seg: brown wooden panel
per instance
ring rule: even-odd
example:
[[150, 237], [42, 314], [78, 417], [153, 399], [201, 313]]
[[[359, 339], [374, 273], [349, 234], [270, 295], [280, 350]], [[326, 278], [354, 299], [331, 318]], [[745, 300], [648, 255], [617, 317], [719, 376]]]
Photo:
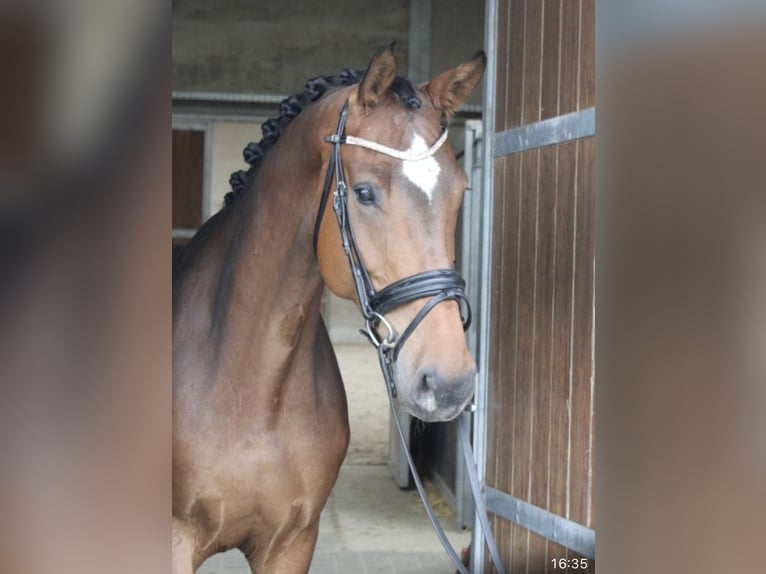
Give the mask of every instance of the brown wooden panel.
[[524, 78], [524, 94], [522, 118], [522, 124], [532, 123], [540, 120], [540, 105], [542, 65], [542, 42], [543, 18], [543, 5], [541, 1], [526, 3], [525, 26], [524, 66], [523, 70]]
[[560, 90], [560, 101], [559, 114], [565, 114], [578, 110], [579, 43], [580, 33], [579, 25], [580, 21], [580, 0], [564, 0], [562, 9]]
[[[500, 272], [496, 274], [499, 279], [499, 296], [503, 301], [498, 309], [501, 314], [499, 336], [495, 342], [497, 346], [497, 401], [493, 401], [495, 414], [499, 417], [497, 440], [499, 448], [496, 461], [496, 488], [505, 492], [510, 492], [512, 485], [512, 470], [514, 443], [513, 431], [515, 418], [515, 411], [507, 406], [516, 402], [516, 380], [514, 376], [517, 355], [515, 342], [517, 330], [518, 314], [514, 311], [517, 307], [517, 270], [520, 221], [521, 157], [511, 156], [500, 160], [505, 166], [505, 186], [500, 193], [503, 195], [502, 216], [503, 228], [500, 234], [501, 244], [497, 252], [499, 256], [496, 267]], [[508, 542], [503, 546], [504, 559], [510, 560], [510, 541], [513, 535], [512, 527], [508, 522], [502, 520], [497, 538]]]
[[509, 14], [509, 37], [507, 63], [508, 61], [507, 72], [508, 77], [505, 98], [505, 104], [506, 114], [502, 129], [506, 130], [521, 125], [522, 121], [522, 107], [524, 84], [524, 75], [523, 71], [525, 42], [525, 15], [524, 10], [525, 4], [524, 0], [513, 0], [510, 5]]
[[[535, 232], [536, 228], [537, 178], [538, 153], [534, 151], [521, 154], [521, 181], [519, 209], [518, 269], [516, 279], [518, 295], [516, 308], [517, 324], [513, 339], [516, 346], [516, 363], [513, 376], [516, 392], [513, 404], [514, 414], [512, 465], [512, 486], [510, 494], [523, 500], [529, 500], [530, 472], [531, 420], [533, 386], [532, 364], [534, 317]], [[527, 530], [514, 527], [511, 569], [521, 568], [526, 561], [528, 534]]]
[[204, 152], [205, 132], [197, 130], [173, 130], [172, 146], [172, 225], [176, 228], [198, 228], [201, 224], [202, 218]]
[[558, 103], [559, 98], [560, 42], [560, 31], [562, 4], [560, 0], [545, 0], [543, 7], [544, 12], [543, 25], [543, 53], [541, 107], [540, 116], [542, 120], [560, 115]]
[[[534, 390], [532, 371], [534, 366], [535, 284], [538, 172], [539, 151], [521, 154], [521, 179], [519, 211], [518, 261], [516, 275], [516, 282], [518, 294], [516, 312], [518, 317], [514, 339], [517, 357], [513, 377], [516, 393], [513, 404], [515, 425], [511, 430], [513, 436], [511, 494], [523, 500], [529, 500], [530, 496], [532, 467], [530, 458], [533, 432], [532, 425]], [[525, 3], [524, 18], [524, 46], [523, 50], [521, 120], [522, 125], [539, 120], [540, 100], [541, 55], [542, 4], [538, 2]], [[521, 569], [527, 564], [530, 545], [529, 531], [514, 524], [512, 528], [511, 553], [511, 571]]]
[[[493, 453], [505, 451], [506, 447], [502, 438], [504, 416], [501, 410], [504, 399], [503, 364], [500, 353], [490, 354], [489, 377], [491, 381], [489, 392], [496, 400], [489, 401], [488, 406], [488, 428], [491, 432], [488, 439], [495, 449]], [[501, 270], [500, 263], [504, 258], [504, 249], [507, 241], [502, 230], [506, 228], [505, 219], [507, 196], [507, 162], [505, 158], [494, 161], [498, 185], [494, 200], [493, 228], [499, 231], [493, 236], [492, 269]], [[508, 305], [509, 299], [504, 295], [502, 273], [494, 273], [491, 293], [493, 300], [498, 299], [498, 311], [508, 317], [512, 316], [503, 309]], [[489, 455], [487, 459], [488, 470], [486, 480], [488, 484], [500, 485], [502, 479], [502, 470], [499, 463], [501, 459]], [[501, 340], [506, 329], [503, 321], [492, 321], [489, 340]], [[493, 526], [497, 539], [503, 539], [507, 523], [495, 516]]]
[[590, 486], [591, 464], [591, 423], [592, 401], [591, 383], [592, 367], [593, 303], [594, 287], [593, 283], [595, 239], [594, 229], [595, 221], [595, 142], [593, 137], [578, 141], [578, 156], [575, 249], [575, 272], [573, 290], [573, 330], [572, 361], [573, 365], [572, 384], [572, 416], [570, 466], [570, 489], [572, 496], [570, 507], [570, 519], [586, 526], [590, 524], [591, 492]]
[[507, 114], [506, 104], [507, 98], [508, 63], [510, 35], [509, 16], [510, 0], [500, 0], [498, 4], [496, 67], [495, 102], [495, 132], [504, 131]]
[[[503, 309], [504, 317], [502, 321], [503, 328], [499, 343], [512, 341], [516, 331], [517, 316], [514, 310], [517, 304], [516, 297], [516, 269], [518, 257], [517, 240], [519, 226], [518, 205], [520, 194], [520, 172], [521, 166], [519, 157], [509, 157], [504, 160], [506, 173], [505, 190], [503, 248], [501, 264], [502, 274], [502, 297], [507, 299]], [[506, 346], [500, 353], [499, 371], [501, 378], [498, 382], [501, 387], [500, 400], [495, 407], [502, 422], [499, 431], [499, 443], [505, 456], [501, 456], [497, 462], [498, 472], [498, 488], [502, 488], [504, 492], [510, 492], [512, 476], [512, 460], [511, 455], [514, 445], [511, 430], [513, 426], [514, 412], [505, 406], [514, 402], [516, 393], [515, 380], [512, 376], [516, 360], [516, 346]], [[502, 539], [509, 541], [504, 559], [510, 562], [510, 541], [512, 537], [512, 525], [503, 521], [500, 532]]]
[[580, 91], [579, 96], [579, 109], [595, 106], [595, 0], [582, 0], [581, 26], [579, 87]]
[[[554, 227], [553, 315], [552, 340], [553, 351], [551, 367], [551, 411], [550, 420], [551, 448], [548, 471], [550, 495], [549, 510], [561, 516], [568, 516], [568, 453], [570, 418], [568, 406], [570, 395], [572, 303], [571, 294], [572, 290], [573, 262], [572, 250], [574, 234], [574, 184], [576, 143], [566, 143], [558, 146], [556, 209], [556, 219]], [[552, 556], [566, 557], [568, 552], [564, 548], [551, 544], [548, 551]]]
[[[530, 501], [531, 477], [547, 487], [536, 491], [533, 503], [564, 516], [568, 516], [567, 483], [569, 472], [569, 415], [572, 332], [572, 296], [575, 196], [575, 142], [539, 152], [543, 159], [540, 169], [541, 193], [537, 194], [537, 151], [497, 160], [495, 224], [501, 226], [495, 236], [493, 268], [499, 270], [494, 275], [494, 316], [499, 318], [491, 332], [492, 361], [489, 417], [492, 431], [488, 451], [494, 455], [489, 464], [488, 482], [496, 488]], [[501, 521], [497, 531], [506, 555], [511, 554], [510, 543], [514, 548], [512, 564], [526, 561], [526, 531]], [[545, 426], [540, 407], [549, 399], [549, 422]], [[549, 553], [565, 557], [565, 552], [552, 545]], [[538, 442], [534, 442], [534, 429], [539, 431]], [[550, 448], [544, 437], [550, 432]]]
[[[533, 360], [534, 397], [532, 413], [533, 421], [533, 436], [531, 456], [531, 504], [548, 509], [549, 497], [548, 462], [550, 441], [551, 369], [553, 292], [556, 180], [556, 147], [549, 147], [540, 151], [540, 158], [536, 242], [537, 247], [535, 289], [535, 320]], [[544, 565], [547, 551], [547, 541], [539, 537], [531, 537], [529, 546], [530, 564]]]
[[[593, 138], [516, 154], [495, 160], [495, 207], [493, 230], [492, 320], [490, 330], [489, 401], [487, 482], [494, 488], [590, 527], [592, 523], [592, 472], [593, 408], [590, 389], [592, 365], [594, 217]], [[498, 55], [497, 104], [497, 130], [504, 130], [594, 105], [593, 0], [548, 0], [540, 2], [514, 1], [501, 4], [498, 36], [503, 56]], [[549, 559], [574, 555], [564, 548], [497, 517], [493, 523], [502, 555], [511, 571], [550, 572]]]
[[[500, 353], [490, 353], [490, 360], [488, 377], [490, 382], [490, 387], [487, 392], [496, 399], [488, 403], [487, 453], [495, 453], [503, 451], [504, 447], [499, 438], [503, 419], [499, 401], [502, 401], [503, 385], [497, 384], [501, 381], [500, 374]], [[506, 196], [506, 162], [503, 158], [494, 162], [494, 174], [495, 188], [501, 191], [494, 196], [493, 229], [504, 230], [504, 207]], [[502, 308], [507, 302], [507, 298], [502, 296], [502, 283], [500, 274], [495, 273], [491, 287], [491, 296], [493, 301], [497, 301], [498, 312], [503, 313]], [[503, 258], [503, 248], [504, 244], [502, 233], [493, 234], [492, 269], [499, 269], [499, 263]], [[487, 456], [486, 483], [496, 486], [499, 482], [499, 470], [496, 457]], [[491, 321], [489, 335], [490, 341], [498, 341], [501, 335], [501, 321]], [[501, 538], [501, 531], [505, 526], [505, 522], [494, 515], [490, 515], [493, 531], [497, 539]], [[489, 571], [490, 566], [485, 563], [485, 570]]]
[[[515, 474], [525, 476], [525, 489], [518, 496], [531, 502], [535, 479], [540, 477], [534, 456], [536, 439], [539, 435], [536, 418], [538, 402], [541, 394], [535, 371], [538, 359], [537, 354], [539, 338], [538, 327], [539, 312], [538, 287], [540, 200], [540, 150], [523, 153], [524, 185], [523, 191], [528, 198], [529, 208], [523, 215], [530, 230], [527, 243], [521, 243], [520, 248], [530, 254], [528, 270], [520, 269], [520, 280], [527, 282], [531, 300], [529, 304], [529, 329], [517, 335], [528, 343], [527, 358], [529, 373], [524, 382], [529, 394], [528, 410], [529, 425], [522, 445], [527, 464], [518, 468]], [[539, 121], [541, 105], [541, 87], [543, 56], [543, 2], [527, 2], [525, 27], [524, 102], [523, 120], [525, 124]], [[544, 539], [532, 536], [526, 531], [516, 539], [519, 545], [517, 555], [524, 565], [539, 562], [532, 557], [545, 553]]]
[[[499, 436], [502, 426], [502, 414], [499, 410], [503, 387], [499, 383], [501, 379], [501, 353], [493, 353], [488, 368], [488, 376], [491, 386], [488, 392], [496, 399], [488, 403], [487, 452], [496, 453], [501, 451], [505, 447], [500, 442]], [[493, 228], [499, 231], [493, 235], [493, 243], [491, 267], [496, 270], [501, 269], [500, 265], [503, 260], [503, 251], [506, 244], [502, 232], [505, 228], [504, 220], [506, 197], [506, 168], [507, 162], [504, 158], [494, 161], [494, 176], [495, 188], [499, 191], [494, 196]], [[501, 273], [494, 273], [491, 288], [491, 299], [496, 302], [497, 316], [511, 316], [503, 310], [508, 303], [508, 298], [503, 296]], [[493, 485], [499, 484], [497, 459], [489, 456], [487, 460], [486, 477], [487, 483]], [[490, 324], [489, 337], [491, 341], [499, 341], [502, 335], [502, 322], [493, 320]]]
[[[590, 486], [590, 518], [587, 525], [595, 531], [596, 527], [596, 510], [595, 506], [596, 496], [596, 489], [595, 482], [596, 478], [595, 459], [596, 453], [595, 442], [596, 434], [595, 429], [595, 402], [592, 402], [590, 416], [590, 463], [591, 467]], [[593, 331], [591, 335], [594, 339], [595, 344], [595, 308], [594, 311], [594, 320]], [[591, 366], [593, 370], [594, 384], [595, 387], [595, 370], [596, 366], [594, 362]], [[594, 230], [594, 244], [595, 242], [595, 228]], [[595, 184], [594, 186], [594, 195], [595, 193]]]

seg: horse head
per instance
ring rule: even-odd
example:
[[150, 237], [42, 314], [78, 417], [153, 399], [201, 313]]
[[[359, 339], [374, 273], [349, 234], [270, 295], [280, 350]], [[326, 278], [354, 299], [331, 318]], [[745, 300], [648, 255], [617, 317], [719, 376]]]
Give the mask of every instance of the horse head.
[[[446, 137], [446, 124], [479, 83], [487, 61], [482, 51], [470, 60], [417, 86], [397, 75], [392, 43], [377, 51], [360, 83], [330, 93], [326, 105], [335, 120], [345, 112], [342, 141], [336, 148], [342, 161], [336, 162], [347, 190], [346, 214], [357, 251], [353, 257], [361, 262], [374, 292], [438, 269], [451, 280], [455, 257], [455, 232], [458, 213], [468, 182]], [[459, 297], [444, 297], [429, 307], [431, 295], [408, 299], [369, 320], [376, 339], [393, 343], [405, 334], [406, 344], [399, 345], [391, 370], [397, 395], [410, 414], [427, 421], [450, 420], [459, 414], [473, 396], [476, 366], [466, 346]], [[359, 287], [353, 276], [343, 245], [342, 232], [330, 208], [320, 213], [316, 227], [316, 250], [321, 274], [327, 286], [338, 296], [360, 302]], [[333, 163], [332, 137], [319, 143], [329, 171]]]

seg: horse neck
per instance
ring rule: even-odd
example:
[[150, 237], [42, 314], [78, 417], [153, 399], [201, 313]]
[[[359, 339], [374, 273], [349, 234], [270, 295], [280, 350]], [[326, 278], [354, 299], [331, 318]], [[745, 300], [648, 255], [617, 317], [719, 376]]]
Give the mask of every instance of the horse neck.
[[227, 209], [213, 257], [222, 262], [214, 280], [217, 284], [210, 302], [210, 331], [215, 341], [215, 379], [237, 380], [237, 374], [246, 373], [249, 381], [255, 376], [261, 379], [256, 387], [272, 394], [279, 389], [268, 390], [271, 384], [279, 385], [296, 356], [307, 358], [312, 354], [297, 352], [312, 345], [318, 322], [323, 283], [314, 254], [312, 240], [322, 168], [318, 153], [308, 149], [311, 139], [304, 131], [312, 129], [312, 122], [296, 120], [283, 134], [260, 168], [255, 182]]

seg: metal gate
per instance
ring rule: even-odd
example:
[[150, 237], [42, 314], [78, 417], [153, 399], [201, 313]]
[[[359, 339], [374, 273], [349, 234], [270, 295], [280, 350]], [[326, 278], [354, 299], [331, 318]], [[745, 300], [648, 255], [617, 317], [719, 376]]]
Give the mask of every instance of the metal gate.
[[[593, 348], [595, 241], [595, 0], [558, 0], [554, 1], [488, 0], [486, 38], [489, 59], [484, 110], [484, 195], [481, 264], [485, 272], [481, 298], [479, 348], [480, 376], [474, 432], [478, 465], [501, 554], [510, 571], [556, 572], [566, 570], [557, 559], [583, 559], [589, 573], [595, 571], [595, 543], [593, 503], [593, 388]], [[473, 572], [490, 572], [483, 546], [473, 544]]]

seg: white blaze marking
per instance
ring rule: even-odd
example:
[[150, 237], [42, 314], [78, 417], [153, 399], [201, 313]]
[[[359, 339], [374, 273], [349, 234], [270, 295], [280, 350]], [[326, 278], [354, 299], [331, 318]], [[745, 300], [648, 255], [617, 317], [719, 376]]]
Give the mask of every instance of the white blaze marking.
[[[430, 204], [437, 182], [440, 171], [440, 167], [437, 161], [432, 156], [418, 161], [404, 161], [402, 170], [405, 176], [427, 196]], [[427, 150], [428, 147], [423, 139], [419, 135], [415, 135], [407, 153], [419, 153]]]

